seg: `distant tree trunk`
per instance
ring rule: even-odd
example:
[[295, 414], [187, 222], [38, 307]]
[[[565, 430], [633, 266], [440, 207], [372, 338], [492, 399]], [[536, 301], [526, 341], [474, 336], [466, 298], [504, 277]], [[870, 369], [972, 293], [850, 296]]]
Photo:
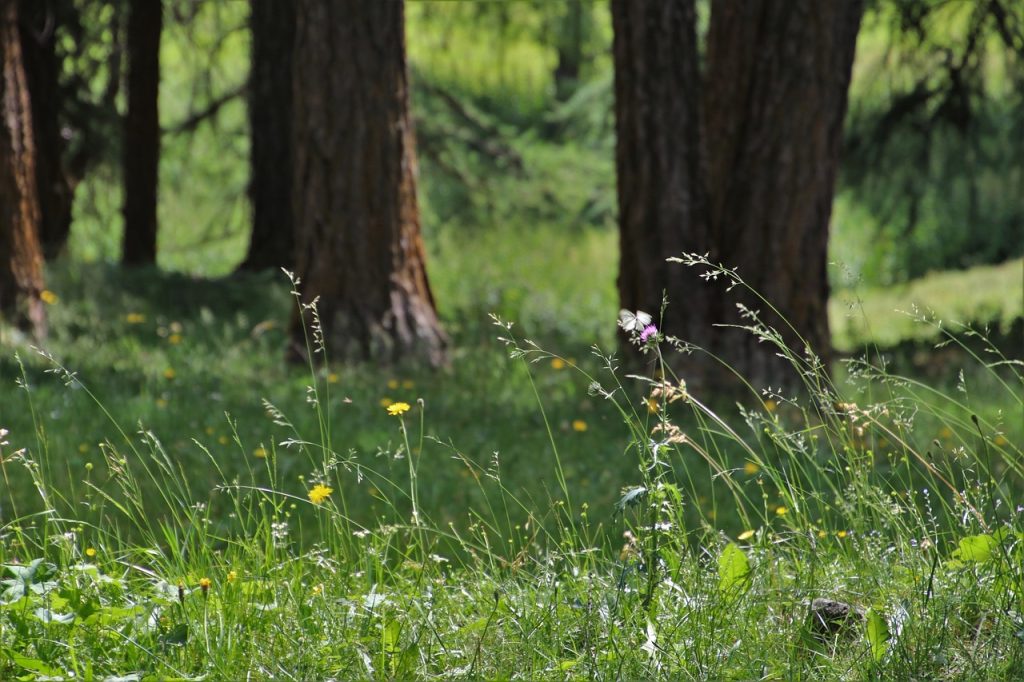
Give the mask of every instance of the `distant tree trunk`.
[[284, 267], [294, 269], [291, 193], [292, 189], [292, 55], [295, 37], [295, 4], [290, 0], [251, 0], [250, 24], [252, 40], [248, 103], [251, 146], [251, 174], [249, 193], [253, 215], [253, 227], [248, 253], [240, 268], [250, 270]]
[[[319, 298], [319, 309], [326, 345], [342, 356], [381, 357], [420, 356], [435, 364], [443, 362], [446, 338], [440, 327], [426, 273], [416, 194], [416, 164], [413, 134], [409, 116], [403, 3], [356, 0], [299, 0], [294, 68], [293, 153], [295, 159], [292, 200], [298, 272], [304, 302]], [[297, 322], [292, 331], [300, 344], [304, 333]]]
[[613, 52], [615, 67], [616, 156], [620, 221], [620, 263], [618, 286], [621, 307], [631, 310], [644, 310], [658, 319], [664, 293], [671, 304], [664, 321], [664, 331], [709, 348], [715, 331], [709, 323], [713, 294], [692, 270], [665, 261], [686, 251], [706, 251], [709, 242], [698, 100], [694, 95], [700, 88], [695, 12], [693, 0], [612, 0], [611, 10], [614, 33]]
[[160, 75], [159, 54], [162, 25], [162, 0], [131, 0], [127, 34], [128, 85], [128, 107], [124, 125], [123, 153], [124, 197], [124, 236], [122, 260], [127, 265], [155, 264], [156, 260], [158, 167], [160, 152], [160, 135], [158, 101]]
[[[781, 332], [789, 347], [802, 356], [805, 341], [828, 366], [832, 356], [828, 320], [827, 242], [828, 231], [857, 35], [863, 8], [860, 0], [825, 2], [818, 0], [718, 0], [713, 6], [708, 38], [704, 120], [708, 148], [712, 238], [717, 260], [738, 270], [741, 276], [780, 311], [783, 320], [749, 298], [740, 299], [763, 314], [764, 321]], [[773, 349], [749, 334], [728, 330], [719, 339], [718, 352], [755, 385], [780, 384], [778, 377], [793, 376]], [[731, 304], [723, 313], [726, 324], [742, 322]]]
[[565, 7], [565, 14], [559, 27], [556, 45], [557, 57], [557, 62], [554, 74], [556, 92], [559, 98], [566, 99], [578, 85], [583, 57], [583, 46], [585, 17], [584, 13], [590, 8], [584, 5], [583, 0], [567, 0]]
[[[793, 385], [798, 377], [777, 355], [778, 349], [743, 331], [714, 325], [751, 323], [737, 314], [736, 302], [761, 312], [763, 321], [777, 329], [797, 355], [804, 353], [798, 335], [828, 364], [831, 353], [827, 316], [826, 246], [846, 98], [862, 7], [860, 1], [822, 2], [815, 0], [715, 0], [708, 37], [706, 79], [699, 81], [693, 0], [613, 0], [621, 249], [619, 288], [622, 307], [656, 313], [662, 288], [671, 302], [665, 329], [721, 358], [755, 387]], [[729, 294], [721, 284], [702, 282], [692, 269], [663, 263], [665, 258], [685, 252], [709, 253], [714, 261], [739, 269], [740, 276], [778, 308], [785, 322], [736, 288]], [[730, 373], [705, 355], [691, 355], [675, 363], [687, 380], [699, 386], [731, 383]]]
[[18, 23], [18, 0], [0, 0], [0, 49], [2, 72], [0, 79], [0, 98], [3, 108], [3, 119], [0, 123], [0, 314], [38, 339], [46, 335], [46, 320], [40, 295], [43, 289], [42, 255], [38, 237], [39, 214], [34, 163], [34, 146], [28, 88], [23, 65]]
[[40, 211], [39, 236], [45, 258], [54, 259], [64, 251], [70, 230], [75, 182], [64, 166], [67, 141], [61, 131], [60, 117], [61, 106], [59, 80], [61, 65], [56, 52], [57, 28], [64, 13], [73, 9], [62, 0], [19, 0], [21, 45], [31, 103], [36, 154], [36, 180]]

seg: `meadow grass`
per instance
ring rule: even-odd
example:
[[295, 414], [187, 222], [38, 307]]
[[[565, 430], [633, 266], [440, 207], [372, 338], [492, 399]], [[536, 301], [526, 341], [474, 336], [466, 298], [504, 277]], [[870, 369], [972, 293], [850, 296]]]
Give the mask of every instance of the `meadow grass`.
[[[60, 298], [50, 308], [55, 333], [50, 356], [23, 348], [0, 364], [5, 386], [2, 457], [7, 494], [1, 503], [0, 677], [105, 679], [372, 678], [901, 678], [1012, 679], [1024, 674], [1021, 488], [1021, 365], [963, 344], [964, 374], [942, 386], [895, 375], [870, 352], [848, 363], [834, 387], [793, 357], [812, 389], [800, 396], [752, 394], [734, 403], [688, 393], [659, 358], [672, 352], [669, 338], [649, 341], [646, 371], [627, 378], [614, 357], [580, 342], [594, 321], [565, 312], [563, 326], [525, 297], [503, 294], [495, 300], [525, 318], [526, 334], [498, 317], [484, 325], [465, 312], [450, 370], [439, 373], [318, 362], [303, 372], [279, 363], [290, 299], [278, 277], [252, 276], [221, 282], [76, 265], [50, 278]], [[822, 598], [848, 605], [847, 619], [831, 619]]]

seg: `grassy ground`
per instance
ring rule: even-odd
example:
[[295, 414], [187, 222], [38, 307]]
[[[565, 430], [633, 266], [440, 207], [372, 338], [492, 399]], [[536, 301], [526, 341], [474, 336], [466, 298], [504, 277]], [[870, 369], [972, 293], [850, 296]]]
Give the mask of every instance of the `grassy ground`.
[[[945, 383], [902, 379], [854, 362], [840, 372], [842, 397], [749, 396], [741, 405], [718, 404], [706, 395], [675, 401], [664, 386], [655, 411], [640, 401], [653, 387], [609, 373], [587, 344], [611, 341], [606, 234], [594, 231], [573, 237], [539, 231], [519, 234], [522, 250], [501, 259], [483, 257], [501, 246], [485, 233], [461, 251], [439, 238], [433, 242], [437, 292], [457, 343], [451, 367], [443, 372], [341, 365], [289, 371], [279, 361], [291, 300], [277, 275], [219, 282], [95, 265], [67, 264], [50, 272], [53, 355], [74, 377], [8, 335], [1, 365], [4, 484], [0, 528], [0, 677], [236, 677], [242, 669], [258, 677], [328, 678], [377, 677], [667, 678], [920, 677], [1011, 679], [1024, 673], [1021, 556], [1021, 381], [1014, 365], [986, 369], [962, 353]], [[846, 625], [819, 623], [822, 597], [854, 609]], [[510, 330], [495, 327], [484, 315], [489, 308], [521, 322]], [[538, 296], [530, 282], [551, 280], [562, 295]], [[396, 417], [384, 408], [395, 401], [412, 407]], [[554, 353], [540, 352], [523, 339], [533, 337]], [[963, 282], [993, 276], [969, 271]], [[511, 349], [496, 338], [519, 338]]]

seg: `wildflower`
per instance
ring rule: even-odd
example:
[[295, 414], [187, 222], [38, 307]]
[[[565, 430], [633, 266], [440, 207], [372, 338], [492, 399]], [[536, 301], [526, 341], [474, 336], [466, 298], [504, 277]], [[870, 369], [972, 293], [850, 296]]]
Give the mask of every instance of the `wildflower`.
[[411, 380], [406, 379], [401, 382], [401, 387], [406, 390], [410, 390], [415, 387], [415, 383]]
[[396, 402], [387, 406], [388, 415], [395, 416], [401, 415], [410, 410], [410, 404], [403, 402]]
[[88, 452], [90, 448], [89, 444], [85, 443], [81, 443], [78, 447], [78, 451], [83, 454], [87, 453]]
[[778, 516], [782, 516], [786, 515], [789, 511], [787, 507], [783, 506], [778, 506], [775, 511], [775, 512]]
[[49, 290], [44, 290], [40, 292], [40, 298], [44, 303], [48, 305], [52, 305], [58, 302], [59, 298], [55, 293]]
[[264, 459], [267, 457], [267, 450], [261, 446], [254, 449], [252, 454], [255, 458]]
[[227, 573], [226, 578], [227, 582], [232, 583], [230, 582], [234, 582], [237, 578], [237, 572], [234, 570], [232, 570]]
[[653, 414], [658, 412], [659, 408], [659, 403], [654, 397], [646, 399], [646, 405], [649, 412]]
[[588, 425], [583, 419], [577, 419], [572, 422], [572, 427], [574, 431], [579, 432], [584, 432], [588, 429]]
[[228, 436], [222, 434], [218, 438], [218, 443], [222, 445], [228, 445], [230, 442], [230, 438], [229, 440]]
[[168, 338], [168, 342], [172, 345], [177, 345], [181, 343], [182, 339], [181, 334], [173, 333]]
[[553, 358], [551, 361], [551, 365], [552, 369], [556, 370], [560, 370], [564, 369], [566, 365], [565, 361], [561, 358]]
[[87, 557], [92, 558], [96, 556], [98, 551], [94, 548], [90, 547], [86, 548], [84, 553]]
[[950, 440], [953, 436], [953, 432], [949, 426], [943, 425], [939, 431], [939, 436], [944, 440]]
[[836, 536], [841, 539], [847, 537], [848, 533], [846, 530], [841, 530], [836, 533]]
[[998, 434], [993, 441], [996, 446], [1006, 446], [1009, 442], [1005, 436], [1001, 434]]
[[760, 469], [759, 465], [753, 462], [749, 461], [744, 464], [744, 472], [748, 475], [754, 475], [758, 473]]
[[206, 426], [204, 430], [206, 434], [210, 436], [214, 435], [215, 431], [214, 427], [210, 426]]
[[393, 390], [399, 388], [400, 383], [397, 379], [391, 378], [393, 379], [388, 380], [387, 385], [388, 388]]
[[765, 401], [764, 406], [765, 410], [770, 413], [774, 413], [777, 409], [778, 405], [776, 401], [771, 399]]
[[328, 374], [327, 379], [328, 384], [335, 384], [339, 382], [340, 378], [338, 374], [333, 372]]
[[387, 397], [384, 397], [380, 399], [379, 403], [382, 407], [387, 408], [395, 402], [393, 400]]
[[204, 577], [199, 580], [199, 586], [201, 590], [204, 597], [207, 597], [211, 584], [211, 579]]
[[320, 595], [323, 591], [323, 584], [322, 583], [312, 586], [311, 592], [315, 596]]
[[308, 492], [308, 496], [311, 502], [316, 505], [319, 505], [326, 501], [332, 493], [333, 489], [323, 484], [317, 484]]
[[641, 333], [640, 338], [641, 343], [646, 343], [650, 339], [657, 336], [658, 331], [656, 325], [650, 324], [643, 328]]
[[819, 530], [817, 534], [818, 539], [819, 538], [823, 538], [827, 537], [827, 533], [823, 530]]
[[746, 530], [738, 535], [738, 540], [743, 541], [747, 540], [754, 536], [756, 530]]
[[169, 367], [164, 370], [163, 375], [166, 379], [171, 380], [175, 379], [176, 373], [174, 369]]
[[129, 324], [140, 324], [146, 321], [145, 315], [136, 312], [132, 312], [125, 315], [125, 322]]

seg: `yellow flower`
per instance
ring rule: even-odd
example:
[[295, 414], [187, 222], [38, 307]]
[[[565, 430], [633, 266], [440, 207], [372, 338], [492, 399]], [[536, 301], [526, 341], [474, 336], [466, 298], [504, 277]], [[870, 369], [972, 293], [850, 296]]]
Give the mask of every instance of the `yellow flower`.
[[753, 475], [759, 472], [760, 468], [758, 464], [749, 461], [744, 464], [744, 472], [748, 475]]
[[237, 572], [234, 570], [232, 570], [228, 572], [226, 576], [226, 580], [230, 583], [235, 581], [237, 577]]
[[168, 342], [172, 345], [177, 345], [181, 343], [182, 339], [181, 334], [173, 333], [168, 338]]
[[764, 406], [766, 410], [770, 413], [775, 412], [778, 406], [775, 400], [770, 399], [764, 402]]
[[387, 383], [388, 388], [393, 390], [399, 388], [400, 384], [398, 380], [396, 379], [390, 379]]
[[253, 456], [257, 458], [264, 459], [267, 457], [267, 450], [261, 446], [256, 448], [253, 452]]
[[842, 531], [838, 531], [836, 534], [837, 537], [841, 539], [847, 537], [847, 531], [843, 530]]
[[658, 412], [659, 406], [658, 401], [654, 398], [649, 398], [645, 401], [649, 413], [653, 414]]
[[85, 550], [85, 555], [88, 557], [92, 558], [96, 556], [98, 551], [94, 548], [90, 547]]
[[819, 538], [823, 538], [827, 537], [827, 532], [823, 530], [819, 530], [817, 534], [818, 539]]
[[211, 579], [204, 577], [199, 580], [199, 585], [201, 589], [206, 590], [211, 586]]
[[206, 434], [211, 436], [215, 433], [215, 429], [211, 426], [207, 426], [204, 430]]
[[78, 447], [78, 451], [83, 454], [88, 452], [90, 448], [89, 444], [85, 443], [81, 443]]
[[399, 416], [410, 410], [410, 404], [403, 402], [396, 402], [389, 405], [386, 408], [389, 415], [394, 416]]
[[59, 298], [55, 293], [49, 290], [44, 290], [40, 292], [40, 298], [44, 303], [48, 305], [52, 305], [58, 302]]
[[953, 432], [949, 426], [943, 425], [939, 431], [939, 436], [944, 440], [950, 440], [953, 436]]
[[584, 420], [578, 419], [572, 422], [572, 427], [574, 431], [578, 432], [582, 432], [586, 431], [588, 427], [587, 423]]
[[555, 370], [560, 370], [565, 368], [566, 364], [564, 360], [560, 358], [553, 358], [551, 361], [551, 367]]
[[401, 387], [406, 390], [410, 390], [415, 387], [415, 383], [411, 380], [406, 379], [401, 382]]
[[380, 398], [379, 404], [383, 407], [387, 408], [395, 402], [393, 400], [387, 397]]
[[125, 315], [125, 322], [129, 324], [139, 324], [143, 323], [146, 319], [144, 314], [133, 312]]
[[747, 540], [754, 536], [756, 530], [746, 530], [738, 535], [738, 540], [743, 541]]
[[176, 376], [176, 371], [172, 368], [169, 367], [164, 370], [163, 375], [167, 380], [173, 380]]
[[222, 435], [218, 437], [218, 443], [222, 445], [226, 445], [230, 443], [230, 439], [226, 435]]
[[312, 503], [318, 505], [327, 500], [333, 491], [333, 489], [322, 484], [316, 484], [308, 493], [308, 497]]
[[327, 379], [328, 384], [335, 384], [339, 382], [340, 378], [338, 374], [333, 372], [328, 374]]
[[158, 408], [166, 408], [168, 404], [168, 401], [164, 398], [160, 398], [156, 399], [155, 404]]
[[780, 516], [786, 515], [789, 511], [787, 507], [783, 506], [778, 506], [775, 511], [776, 514]]
[[1005, 436], [1001, 434], [998, 434], [993, 441], [996, 446], [1006, 446], [1009, 442]]
[[312, 587], [311, 591], [314, 596], [319, 595], [322, 593], [323, 589], [323, 584], [321, 583]]

